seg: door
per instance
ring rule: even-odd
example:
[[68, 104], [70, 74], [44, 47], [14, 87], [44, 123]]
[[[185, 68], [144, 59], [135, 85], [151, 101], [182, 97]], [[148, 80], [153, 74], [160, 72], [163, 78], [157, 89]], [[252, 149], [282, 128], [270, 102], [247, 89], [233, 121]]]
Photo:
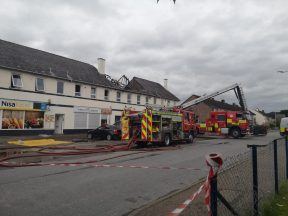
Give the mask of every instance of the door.
[[63, 134], [64, 120], [64, 114], [55, 114], [55, 129], [54, 133], [57, 134]]

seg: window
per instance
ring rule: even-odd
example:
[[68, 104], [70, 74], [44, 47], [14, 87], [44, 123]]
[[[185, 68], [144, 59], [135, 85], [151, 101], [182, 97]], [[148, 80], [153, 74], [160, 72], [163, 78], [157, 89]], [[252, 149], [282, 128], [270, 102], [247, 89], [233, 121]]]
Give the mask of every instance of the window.
[[155, 96], [154, 98], [154, 104], [158, 103], [157, 102], [157, 98]]
[[149, 98], [150, 97], [146, 96], [146, 106], [149, 102]]
[[121, 92], [117, 91], [116, 96], [116, 100], [117, 102], [121, 102]]
[[95, 87], [91, 87], [91, 98], [94, 99], [96, 98], [96, 88]]
[[80, 97], [81, 95], [81, 86], [79, 85], [75, 85], [75, 96]]
[[109, 90], [105, 90], [104, 93], [104, 100], [109, 100]]
[[220, 121], [226, 121], [226, 116], [224, 115], [217, 115], [217, 120]]
[[170, 106], [170, 100], [167, 101], [167, 106]]
[[57, 94], [63, 94], [64, 92], [64, 83], [61, 81], [57, 81]]
[[138, 105], [141, 104], [141, 95], [137, 95], [137, 103]]
[[23, 87], [23, 83], [21, 77], [21, 75], [18, 75], [14, 74], [13, 76], [12, 74], [11, 81], [11, 87], [16, 88], [21, 88]]
[[44, 91], [45, 90], [44, 85], [44, 79], [42, 78], [36, 78], [35, 89], [37, 91]]
[[131, 94], [129, 92], [127, 95], [127, 103], [131, 103]]

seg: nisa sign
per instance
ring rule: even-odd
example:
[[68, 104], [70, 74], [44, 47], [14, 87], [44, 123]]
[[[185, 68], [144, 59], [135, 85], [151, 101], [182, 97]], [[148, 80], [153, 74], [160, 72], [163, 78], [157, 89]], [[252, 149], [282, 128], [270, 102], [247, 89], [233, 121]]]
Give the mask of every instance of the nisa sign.
[[12, 107], [16, 107], [16, 104], [17, 103], [13, 102], [2, 100], [1, 103], [1, 107], [7, 107], [11, 108]]
[[33, 109], [33, 102], [25, 101], [12, 100], [0, 99], [0, 108], [4, 109], [7, 108], [11, 108], [14, 109], [12, 108], [20, 109], [18, 108], [22, 109], [20, 108], [27, 109]]

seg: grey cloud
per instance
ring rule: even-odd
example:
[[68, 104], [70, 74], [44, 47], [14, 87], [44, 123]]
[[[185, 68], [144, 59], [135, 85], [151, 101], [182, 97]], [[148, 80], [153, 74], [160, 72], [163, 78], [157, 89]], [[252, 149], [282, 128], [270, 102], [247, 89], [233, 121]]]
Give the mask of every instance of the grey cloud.
[[[211, 0], [198, 1], [194, 0], [179, 0], [175, 6], [168, 1], [161, 0], [161, 4], [156, 4], [154, 0], [143, 1], [131, 0], [124, 1], [114, 0], [99, 0], [89, 1], [67, 0], [63, 1], [17, 0], [5, 0], [1, 3], [6, 9], [0, 9], [0, 34], [2, 39], [12, 41], [90, 63], [95, 64], [97, 57], [103, 57], [107, 59], [107, 70], [110, 75], [117, 77], [126, 73], [129, 77], [138, 76], [162, 83], [164, 78], [169, 78], [169, 89], [182, 99], [194, 93], [202, 95], [236, 82], [242, 83], [247, 97], [248, 105], [254, 108], [258, 107], [269, 110], [288, 109], [287, 87], [288, 75], [276, 73], [277, 70], [288, 70], [287, 60], [288, 54], [288, 31], [286, 27], [288, 23], [288, 16], [286, 10], [288, 3], [284, 0], [267, 1], [251, 0], [243, 1], [221, 0], [217, 1]], [[231, 93], [220, 97], [232, 101], [236, 100]]]

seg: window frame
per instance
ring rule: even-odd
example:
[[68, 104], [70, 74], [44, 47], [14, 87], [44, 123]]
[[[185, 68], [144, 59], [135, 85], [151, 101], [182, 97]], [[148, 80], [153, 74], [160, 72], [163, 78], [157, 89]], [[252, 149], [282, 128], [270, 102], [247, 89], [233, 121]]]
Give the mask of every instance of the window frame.
[[[62, 95], [64, 94], [64, 82], [62, 81], [57, 80], [56, 89], [57, 94]], [[62, 83], [62, 93], [58, 92], [58, 83]]]
[[[121, 102], [121, 93], [122, 92], [118, 91], [116, 93], [116, 100], [117, 102]], [[118, 94], [119, 94], [119, 95], [118, 96]], [[104, 94], [104, 96], [105, 96], [105, 95]]]
[[127, 103], [130, 104], [132, 103], [132, 94], [131, 93], [127, 93]]
[[[90, 91], [90, 95], [91, 99], [96, 99], [96, 90], [97, 92], [96, 87], [91, 87]], [[92, 90], [94, 90], [94, 94], [93, 91]]]
[[[108, 89], [105, 89], [104, 92], [104, 100], [108, 101], [109, 99], [109, 97], [110, 93]], [[106, 91], [108, 94], [106, 96]]]
[[[76, 97], [81, 97], [81, 86], [80, 84], [75, 84], [75, 90], [74, 88], [75, 94]], [[77, 92], [76, 93], [76, 86], [79, 86], [80, 90], [79, 92]], [[79, 95], [77, 94], [78, 93], [79, 93]]]
[[145, 98], [145, 103], [146, 105], [149, 104], [149, 97], [147, 95]]
[[[23, 86], [22, 75], [20, 74], [12, 74], [11, 77], [11, 85], [12, 83], [11, 87], [14, 88], [23, 88]], [[17, 86], [15, 85], [13, 76], [19, 76], [21, 82], [21, 86]]]
[[[45, 92], [45, 79], [41, 77], [36, 77], [35, 80], [35, 91], [40, 92]], [[43, 80], [43, 91], [42, 89], [40, 90], [39, 91], [38, 80]]]
[[141, 95], [139, 94], [137, 94], [137, 105], [140, 105], [141, 103]]

